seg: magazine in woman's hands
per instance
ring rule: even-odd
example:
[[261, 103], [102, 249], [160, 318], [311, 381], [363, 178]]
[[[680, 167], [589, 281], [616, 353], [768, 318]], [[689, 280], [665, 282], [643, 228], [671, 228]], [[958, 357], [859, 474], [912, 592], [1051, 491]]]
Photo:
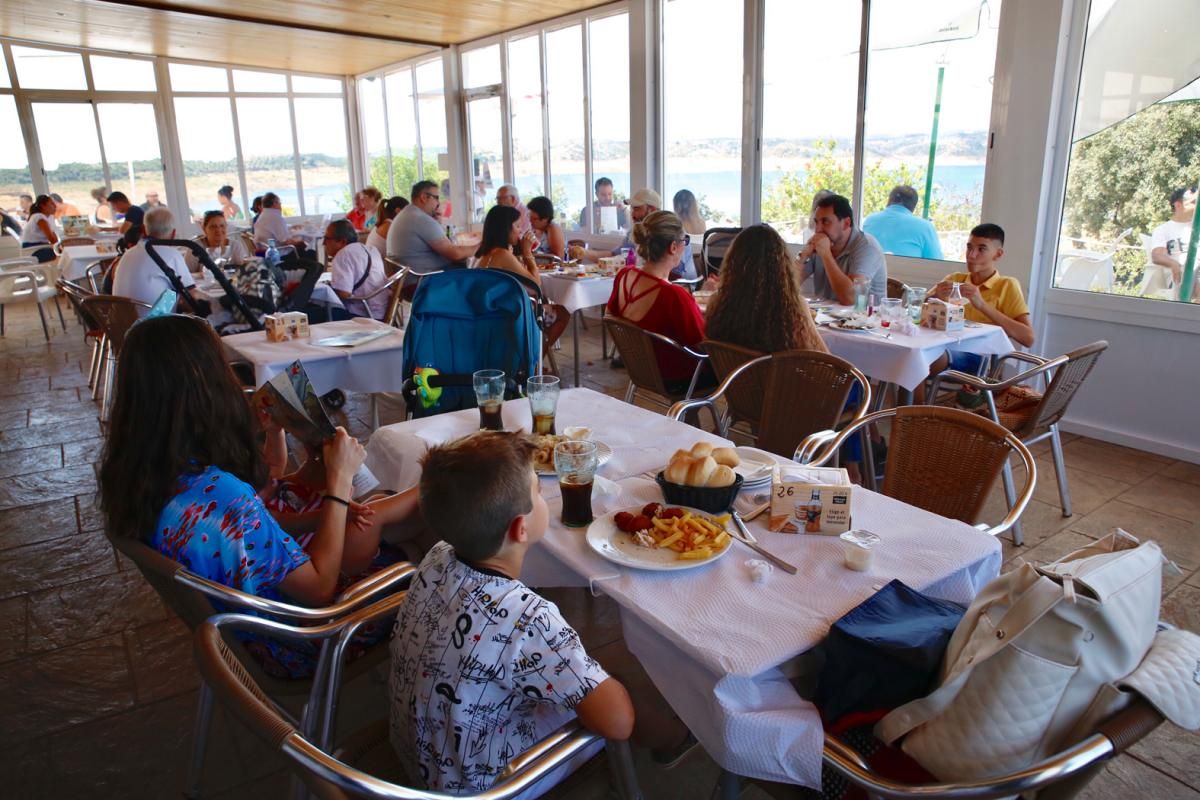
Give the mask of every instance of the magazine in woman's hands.
[[[335, 435], [335, 426], [316, 391], [312, 386], [301, 362], [296, 360], [284, 371], [275, 376], [256, 391], [252, 398], [252, 405], [258, 412], [269, 414], [276, 424], [305, 444], [312, 453], [320, 454], [324, 443]], [[353, 484], [355, 498], [378, 485], [378, 481], [364, 464], [356, 473]]]

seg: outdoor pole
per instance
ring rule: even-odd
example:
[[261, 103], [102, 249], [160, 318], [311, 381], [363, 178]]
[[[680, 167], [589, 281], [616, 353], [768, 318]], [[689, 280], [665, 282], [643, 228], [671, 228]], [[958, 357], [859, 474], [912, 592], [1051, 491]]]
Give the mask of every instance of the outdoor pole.
[[1196, 250], [1200, 242], [1200, 215], [1194, 212], [1192, 221], [1191, 232], [1182, 278], [1179, 298], [1180, 302], [1190, 302], [1195, 281], [1195, 272]]
[[933, 181], [933, 176], [936, 152], [945, 67], [939, 66], [931, 136], [931, 142], [927, 167], [923, 206], [922, 217], [928, 220]]

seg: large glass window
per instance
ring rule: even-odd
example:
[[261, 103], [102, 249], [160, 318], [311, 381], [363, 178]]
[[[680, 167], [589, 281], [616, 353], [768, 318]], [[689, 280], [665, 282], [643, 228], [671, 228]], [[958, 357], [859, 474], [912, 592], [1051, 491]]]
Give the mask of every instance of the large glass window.
[[285, 217], [301, 213], [296, 183], [295, 163], [290, 115], [287, 98], [241, 97], [236, 100], [242, 155], [248, 194], [252, 197], [270, 192], [280, 196]]
[[[876, 0], [871, 4], [862, 211], [863, 226], [879, 239], [886, 252], [915, 257], [963, 261], [968, 230], [980, 222], [998, 28], [1001, 9], [1001, 0], [939, 0], [925, 4], [920, 15], [902, 0]], [[910, 212], [888, 207], [889, 195], [898, 186], [914, 189], [899, 206], [916, 203], [911, 215], [931, 221], [937, 242], [928, 236], [928, 229], [909, 223], [896, 226], [894, 216]]]
[[546, 68], [551, 197], [561, 224], [576, 230], [584, 221], [585, 208], [590, 190], [586, 180], [584, 142], [584, 86], [582, 49], [582, 25], [573, 26], [546, 33]]
[[177, 132], [191, 216], [194, 220], [202, 217], [204, 211], [220, 208], [216, 192], [224, 185], [234, 186], [234, 199], [242, 210], [244, 218], [248, 216], [239, 176], [234, 131], [229, 99], [224, 97], [204, 98], [185, 97], [174, 100]]
[[[411, 186], [419, 179], [417, 123], [413, 94], [413, 76], [410, 68], [386, 75], [385, 90], [387, 101], [388, 134], [391, 147], [391, 178], [394, 183], [394, 193], [406, 197], [410, 194]], [[382, 177], [373, 171], [371, 176], [373, 181]]]
[[[447, 183], [452, 177], [448, 171], [441, 168], [441, 161], [448, 153], [448, 144], [442, 61], [438, 60], [424, 63], [416, 66], [416, 78], [418, 98], [418, 121], [421, 144], [422, 179], [438, 181], [441, 185], [441, 193], [444, 198], [450, 196], [450, 188]], [[443, 199], [442, 206], [443, 216], [450, 217], [452, 209], [451, 202]], [[406, 195], [412, 187], [408, 185], [402, 193]]]
[[89, 194], [92, 189], [107, 184], [92, 105], [88, 103], [33, 103], [32, 108], [41, 156], [50, 192], [58, 194], [64, 199], [68, 214], [76, 210], [84, 214], [94, 212], [96, 205]]
[[172, 90], [176, 92], [229, 92], [228, 71], [223, 68], [208, 67], [189, 64], [170, 63], [168, 67]]
[[591, 151], [592, 171], [595, 178], [606, 177], [613, 181], [615, 198], [619, 201], [631, 194], [630, 179], [630, 119], [629, 38], [627, 14], [619, 14], [592, 21], [589, 26], [590, 46], [589, 50], [592, 147]]
[[[828, 3], [821, 0], [766, 0], [764, 34], [761, 219], [776, 228], [789, 241], [798, 242], [806, 240], [813, 195], [824, 188], [853, 198], [854, 159], [861, 10], [860, 3]], [[796, 33], [802, 31], [820, 31], [799, 41]]]
[[[691, 191], [697, 211], [704, 222], [720, 225], [738, 224], [741, 214], [741, 153], [743, 102], [743, 6], [726, 0], [675, 0], [664, 5], [663, 40], [665, 175], [664, 203], [672, 209], [674, 195], [681, 190]], [[703, 53], [703, 70], [697, 69], [697, 53]]]
[[[1200, 173], [1200, 69], [1195, 58], [1194, 32], [1200, 21], [1200, 8], [1185, 0], [1164, 1], [1154, 12], [1172, 24], [1145, 26], [1145, 5], [1128, 0], [1092, 3], [1087, 29], [1061, 231], [1053, 283], [1057, 288], [1136, 296], [1150, 299], [1198, 301], [1194, 271], [1189, 269], [1189, 244], [1195, 227], [1196, 188]], [[1145, 35], [1130, 37], [1131, 29]]]
[[0, 95], [0, 139], [6, 142], [12, 142], [13, 146], [0, 148], [0, 208], [10, 210], [19, 208], [19, 196], [23, 194], [34, 195], [21, 129], [14, 98], [10, 95]]
[[122, 191], [136, 204], [149, 203], [155, 200], [166, 205], [167, 200], [154, 106], [149, 103], [98, 103], [97, 110], [111, 181], [111, 189]]
[[156, 82], [153, 62], [145, 59], [131, 59], [92, 55], [90, 61], [94, 89], [104, 91], [143, 91], [152, 92], [156, 90]]
[[383, 96], [384, 78], [376, 76], [359, 81], [359, 102], [361, 110], [362, 132], [366, 152], [368, 181], [382, 190], [392, 184], [388, 169], [388, 126], [385, 117]]
[[345, 113], [342, 98], [295, 98], [294, 105], [302, 183], [304, 190], [304, 212], [309, 215], [348, 211], [352, 197], [348, 169], [348, 152], [345, 129]]
[[233, 77], [234, 90], [240, 92], [262, 92], [281, 93], [287, 91], [287, 77], [282, 74], [234, 69], [232, 73]]
[[82, 57], [79, 53], [18, 46], [13, 45], [11, 49], [18, 80], [22, 89], [83, 90], [87, 89]]
[[501, 122], [501, 102], [499, 97], [488, 97], [468, 101], [467, 108], [473, 180], [473, 222], [482, 222], [485, 214], [495, 203], [496, 190], [506, 181], [503, 164], [503, 144]]
[[508, 90], [510, 110], [510, 126], [514, 175], [512, 181], [524, 200], [544, 194], [543, 131], [540, 36], [534, 35], [508, 42]]

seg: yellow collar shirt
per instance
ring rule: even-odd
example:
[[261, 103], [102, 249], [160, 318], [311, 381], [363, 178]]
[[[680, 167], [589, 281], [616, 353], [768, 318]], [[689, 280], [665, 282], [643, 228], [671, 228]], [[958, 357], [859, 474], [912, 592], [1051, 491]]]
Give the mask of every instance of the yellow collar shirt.
[[[1029, 312], [1019, 281], [1012, 277], [995, 272], [979, 288], [983, 300], [1011, 319], [1017, 319]], [[990, 323], [989, 319], [978, 309], [968, 302], [964, 307], [965, 311], [964, 315], [967, 320], [983, 323]], [[970, 282], [969, 272], [958, 272], [947, 276], [944, 280], [960, 283]]]

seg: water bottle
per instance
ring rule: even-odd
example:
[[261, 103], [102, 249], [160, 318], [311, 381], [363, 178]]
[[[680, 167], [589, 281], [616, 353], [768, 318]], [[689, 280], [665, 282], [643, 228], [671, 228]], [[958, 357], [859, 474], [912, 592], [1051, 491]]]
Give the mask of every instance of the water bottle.
[[966, 301], [961, 292], [961, 283], [955, 282], [953, 286], [947, 301], [950, 304], [961, 306], [965, 304]]
[[271, 271], [279, 264], [280, 258], [275, 239], [271, 237], [268, 242], [264, 257], [265, 264]]

